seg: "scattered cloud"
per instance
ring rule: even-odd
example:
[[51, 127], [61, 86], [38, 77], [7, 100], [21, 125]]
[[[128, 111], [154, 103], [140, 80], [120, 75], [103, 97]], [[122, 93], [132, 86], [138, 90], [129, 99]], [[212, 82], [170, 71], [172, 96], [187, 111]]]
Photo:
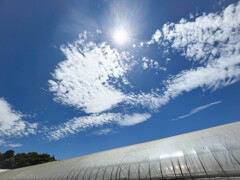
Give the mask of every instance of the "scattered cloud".
[[163, 67], [160, 67], [158, 62], [152, 59], [146, 58], [148, 57], [143, 57], [142, 60], [142, 65], [143, 69], [158, 69], [163, 70], [161, 68]]
[[21, 144], [18, 143], [14, 144], [10, 144], [6, 145], [13, 148], [20, 147], [23, 145]]
[[234, 56], [227, 58], [220, 58], [215, 61], [216, 62], [210, 63], [205, 67], [199, 67], [195, 69], [184, 71], [179, 74], [171, 79], [167, 81], [166, 92], [165, 90], [164, 94], [165, 97], [174, 98], [184, 92], [188, 92], [196, 88], [200, 87], [202, 88], [215, 90], [222, 87], [227, 86], [234, 83], [240, 79], [240, 69], [239, 65], [240, 61], [240, 56], [238, 55], [239, 56]]
[[215, 90], [232, 84], [240, 80], [240, 28], [240, 18], [239, 14], [240, 6], [240, 2], [236, 5], [232, 4], [222, 11], [223, 12], [217, 13], [204, 14], [191, 21], [187, 21], [186, 19], [182, 19], [179, 23], [168, 23], [163, 26], [162, 33], [162, 39], [158, 41], [159, 45], [169, 49], [170, 48], [175, 49], [182, 52], [182, 55], [194, 62], [198, 62], [200, 66], [181, 71], [180, 73], [174, 76], [170, 76], [164, 83], [165, 87], [162, 89], [162, 93], [158, 93], [153, 91], [149, 93], [144, 93], [136, 95], [132, 94], [129, 98], [129, 104], [139, 103], [152, 109], [157, 109], [171, 100], [184, 93], [185, 92], [189, 92], [194, 89], [199, 88]]
[[213, 61], [220, 57], [229, 57], [233, 55], [239, 55], [240, 41], [239, 43], [240, 38], [239, 36], [240, 32], [239, 28], [240, 24], [240, 18], [239, 14], [240, 6], [240, 2], [236, 5], [232, 4], [222, 11], [223, 12], [204, 14], [196, 18], [195, 20], [191, 21], [187, 21], [186, 19], [182, 19], [178, 24], [168, 23], [164, 25], [162, 29], [163, 35], [163, 45], [167, 46], [182, 52], [182, 55], [185, 56], [191, 60], [197, 61], [202, 63], [205, 62]]
[[23, 145], [19, 143], [17, 143], [16, 144], [7, 142], [5, 140], [1, 139], [0, 140], [0, 146], [9, 147], [15, 148], [16, 147], [20, 147]]
[[78, 132], [86, 130], [93, 127], [100, 127], [107, 124], [116, 123], [120, 125], [121, 126], [131, 126], [142, 122], [146, 120], [151, 117], [151, 115], [146, 113], [147, 114], [142, 114], [124, 115], [120, 113], [102, 113], [100, 114], [95, 114], [88, 116], [81, 116], [83, 117], [74, 118], [63, 124], [58, 126], [52, 127], [46, 130], [47, 138], [50, 140], [58, 140], [65, 137], [69, 136], [69, 135], [78, 133]]
[[156, 43], [154, 42], [159, 43], [160, 39], [162, 36], [162, 34], [160, 30], [156, 30], [156, 31], [153, 35], [151, 40], [145, 43], [148, 45], [152, 44]]
[[166, 62], [167, 64], [170, 60], [171, 62], [171, 58], [166, 58]]
[[[139, 46], [133, 44], [134, 51], [139, 52], [136, 48], [149, 47], [149, 45], [157, 44], [165, 53], [171, 51], [178, 52], [188, 60], [193, 62], [194, 66], [185, 69], [175, 75], [169, 75], [163, 83], [163, 89], [153, 89], [149, 92], [137, 91], [131, 91], [132, 87], [126, 76], [127, 74], [135, 64], [134, 55], [127, 52], [121, 52], [111, 47], [106, 43], [97, 43], [87, 40], [87, 32], [81, 34], [79, 39], [72, 43], [61, 47], [66, 59], [58, 64], [52, 76], [52, 80], [49, 80], [50, 91], [54, 93], [55, 100], [63, 104], [77, 108], [89, 114], [88, 116], [74, 118], [64, 124], [47, 129], [47, 137], [51, 140], [57, 140], [67, 136], [87, 129], [93, 127], [99, 127], [109, 123], [115, 123], [121, 126], [131, 126], [145, 121], [151, 117], [151, 114], [146, 113], [140, 114], [133, 114], [111, 113], [112, 108], [122, 103], [135, 107], [139, 104], [153, 111], [168, 103], [173, 99], [196, 88], [200, 88], [214, 91], [215, 90], [232, 84], [240, 80], [240, 17], [238, 12], [240, 11], [240, 3], [229, 6], [220, 12], [215, 13], [203, 14], [200, 16], [190, 14], [190, 19], [182, 19], [177, 23], [167, 23], [160, 29], [154, 33], [150, 41], [140, 43]], [[145, 57], [138, 63], [143, 69], [156, 68], [166, 71], [166, 68], [160, 67], [157, 61]], [[194, 109], [188, 114], [175, 119], [180, 119], [187, 117], [213, 105], [220, 103], [220, 101], [203, 106]], [[124, 91], [121, 84], [125, 85], [129, 85], [130, 92]], [[167, 57], [165, 62], [174, 61]]]
[[50, 128], [48, 131], [49, 134], [47, 136], [49, 140], [57, 140], [70, 135], [70, 134], [74, 134], [92, 127], [97, 127], [102, 126], [105, 124], [111, 123], [119, 116], [118, 114], [110, 113], [104, 113], [100, 114], [94, 114], [89, 116], [85, 116], [74, 118], [65, 123], [61, 125]]
[[6, 143], [5, 140], [1, 139], [0, 140], [0, 146], [4, 145]]
[[206, 105], [201, 106], [193, 109], [187, 114], [179, 117], [177, 118], [171, 119], [173, 120], [177, 120], [185, 118], [197, 113], [200, 111], [201, 111], [214, 105], [221, 103], [223, 101], [215, 101], [217, 102], [210, 103]]
[[135, 113], [131, 115], [125, 115], [121, 118], [117, 120], [118, 124], [121, 126], [131, 126], [141, 123], [145, 121], [151, 117], [151, 114], [146, 113], [142, 114]]
[[110, 128], [106, 128], [104, 129], [103, 129], [93, 132], [94, 135], [103, 136], [101, 135], [106, 135], [110, 133], [114, 133], [117, 132]]
[[166, 71], [168, 69], [164, 67], [159, 67], [159, 70]]
[[103, 32], [99, 29], [97, 29], [96, 32], [97, 34], [101, 34]]
[[23, 120], [24, 116], [25, 115], [18, 111], [15, 111], [12, 107], [5, 99], [1, 98], [0, 99], [0, 137], [11, 137], [15, 136], [16, 137], [28, 136], [30, 134], [35, 134], [38, 124], [36, 123], [29, 123]]
[[67, 46], [62, 46], [61, 50], [66, 57], [66, 60], [59, 63], [53, 74], [53, 80], [49, 80], [50, 91], [54, 93], [56, 101], [78, 108], [88, 113], [99, 113], [110, 109], [114, 106], [123, 101], [126, 96], [119, 88], [116, 88], [115, 84], [120, 81], [123, 81], [124, 75], [130, 67], [128, 62], [129, 58], [126, 52], [119, 52], [115, 49], [113, 49], [105, 43], [96, 44], [92, 42], [85, 42], [86, 38], [85, 35], [81, 35], [79, 40]]
[[189, 18], [192, 19], [194, 18], [194, 15], [191, 13], [190, 12]]
[[188, 22], [185, 20], [181, 20], [179, 24], [173, 24], [173, 23], [164, 25], [163, 29], [164, 39], [168, 41], [172, 44], [171, 47], [184, 52], [182, 54], [191, 60], [197, 61], [204, 64], [202, 66], [183, 71], [177, 75], [168, 79], [166, 82], [166, 89], [163, 95], [163, 98], [173, 98], [185, 92], [188, 92], [198, 87], [215, 90], [222, 87], [232, 84], [240, 80], [240, 28], [239, 30], [240, 22], [240, 17], [238, 14], [240, 7], [240, 3], [235, 6], [233, 5], [228, 6], [223, 12], [219, 13], [204, 15], [197, 18], [192, 22]]

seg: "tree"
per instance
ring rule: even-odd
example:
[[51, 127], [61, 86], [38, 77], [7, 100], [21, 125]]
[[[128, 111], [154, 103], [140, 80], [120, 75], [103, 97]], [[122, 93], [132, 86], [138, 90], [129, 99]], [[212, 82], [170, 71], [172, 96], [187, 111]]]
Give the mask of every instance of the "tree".
[[23, 167], [39, 164], [54, 161], [56, 161], [55, 157], [53, 155], [52, 157], [48, 154], [47, 153], [39, 154], [36, 152], [22, 153], [17, 153], [15, 156], [13, 150], [8, 150], [10, 151], [6, 151], [4, 154], [0, 153], [0, 168], [5, 169], [11, 169]]
[[9, 159], [5, 159], [2, 164], [2, 168], [5, 169], [13, 169], [15, 166], [15, 162], [14, 158], [7, 158]]
[[17, 155], [16, 153], [15, 159], [16, 165], [15, 163], [15, 168], [25, 167], [26, 166], [30, 166], [31, 165], [28, 161], [26, 153], [18, 153]]
[[6, 151], [3, 155], [3, 158], [6, 159], [13, 158], [14, 157], [14, 153], [16, 153], [12, 150], [10, 150]]

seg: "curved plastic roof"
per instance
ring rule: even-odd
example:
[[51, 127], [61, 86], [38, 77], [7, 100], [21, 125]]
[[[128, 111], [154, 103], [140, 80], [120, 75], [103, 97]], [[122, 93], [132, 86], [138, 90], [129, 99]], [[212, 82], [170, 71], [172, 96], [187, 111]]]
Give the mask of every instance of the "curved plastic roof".
[[35, 180], [39, 179], [44, 180], [74, 180], [78, 179], [95, 180], [131, 179], [164, 179], [218, 177], [240, 177], [240, 122], [225, 125], [176, 136], [140, 144], [120, 148], [79, 157], [60, 161], [11, 170], [0, 174], [0, 180]]

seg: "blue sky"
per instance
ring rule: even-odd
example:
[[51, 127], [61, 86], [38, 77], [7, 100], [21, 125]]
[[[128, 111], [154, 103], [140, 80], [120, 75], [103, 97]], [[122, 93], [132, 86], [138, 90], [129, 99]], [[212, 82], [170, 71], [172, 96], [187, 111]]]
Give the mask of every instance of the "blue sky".
[[148, 1], [30, 1], [0, 1], [0, 151], [3, 152], [9, 149], [13, 149], [17, 152], [44, 152], [52, 154], [58, 159], [64, 159], [128, 145], [149, 141], [237, 121], [240, 116], [240, 86], [240, 3], [236, 1], [194, 1], [190, 0]]

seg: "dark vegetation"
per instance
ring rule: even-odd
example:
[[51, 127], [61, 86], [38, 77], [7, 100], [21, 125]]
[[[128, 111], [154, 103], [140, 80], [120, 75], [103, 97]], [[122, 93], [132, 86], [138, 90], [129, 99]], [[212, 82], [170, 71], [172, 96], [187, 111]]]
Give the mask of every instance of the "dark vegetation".
[[37, 152], [21, 153], [17, 153], [15, 156], [15, 152], [13, 150], [9, 150], [4, 153], [0, 153], [0, 169], [12, 169], [17, 168], [34, 165], [48, 162], [55, 161], [56, 161], [55, 157], [48, 154], [47, 153], [39, 154]]

